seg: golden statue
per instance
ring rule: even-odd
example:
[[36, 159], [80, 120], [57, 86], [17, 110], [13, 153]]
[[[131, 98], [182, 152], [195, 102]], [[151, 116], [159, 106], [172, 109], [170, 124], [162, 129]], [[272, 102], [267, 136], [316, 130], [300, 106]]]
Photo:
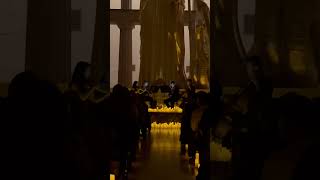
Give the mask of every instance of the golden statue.
[[141, 57], [140, 74], [139, 78], [140, 82], [146, 81], [153, 82], [159, 79], [163, 79], [168, 82], [172, 80], [179, 82], [185, 82], [184, 61], [185, 52], [184, 39], [184, 0], [141, 0], [140, 6], [141, 12], [141, 48], [140, 53]]
[[196, 0], [196, 15], [197, 13], [196, 20], [196, 58], [194, 62], [191, 62], [191, 72], [190, 76], [196, 84], [198, 88], [209, 88], [210, 74], [210, 12], [209, 8], [206, 3], [201, 0]]

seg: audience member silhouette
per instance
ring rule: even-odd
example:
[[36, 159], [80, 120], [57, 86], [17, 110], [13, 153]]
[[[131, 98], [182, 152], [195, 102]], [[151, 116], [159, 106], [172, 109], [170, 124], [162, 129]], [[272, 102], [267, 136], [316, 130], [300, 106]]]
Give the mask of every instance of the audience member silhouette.
[[251, 179], [256, 179], [260, 177], [264, 159], [267, 158], [268, 150], [271, 146], [270, 135], [270, 131], [268, 127], [271, 121], [270, 121], [272, 113], [272, 94], [273, 90], [271, 81], [264, 75], [263, 70], [261, 59], [256, 56], [254, 56], [247, 59], [249, 77], [251, 81], [248, 86], [243, 92], [247, 94], [247, 105], [242, 106], [247, 110], [242, 110], [246, 117], [246, 134], [245, 139], [241, 139], [244, 144], [241, 145], [241, 155], [242, 162], [238, 164], [241, 170], [237, 171], [241, 174], [234, 175], [240, 178]]
[[199, 142], [198, 147], [200, 154], [200, 159], [201, 165], [199, 170], [199, 174], [196, 179], [210, 179], [210, 166], [211, 168], [210, 161], [210, 141], [211, 133], [210, 135], [211, 130], [215, 129], [219, 121], [222, 117], [222, 104], [221, 99], [214, 97], [216, 96], [210, 95], [206, 95], [206, 101], [209, 105], [207, 109], [205, 109], [202, 116], [198, 126], [199, 130]]
[[82, 62], [82, 61], [76, 65], [72, 78], [70, 85], [69, 84], [70, 88], [78, 92], [79, 93], [83, 94], [87, 93], [90, 89], [90, 85], [89, 81], [90, 75], [90, 64], [86, 62]]
[[70, 155], [75, 163], [75, 171], [78, 171], [79, 176], [85, 179], [100, 178], [109, 173], [107, 169], [109, 168], [110, 154], [108, 152], [110, 148], [110, 142], [109, 144], [111, 134], [109, 133], [110, 129], [102, 116], [108, 116], [102, 108], [106, 106], [106, 102], [104, 101], [98, 104], [89, 98], [93, 93], [94, 89], [90, 83], [89, 76], [90, 78], [90, 64], [83, 62], [79, 62], [76, 66], [72, 79], [69, 85], [69, 89], [65, 93], [65, 99], [68, 106], [69, 114], [70, 139], [74, 143], [69, 147], [71, 151], [78, 152]]
[[187, 86], [186, 90], [188, 98], [192, 99], [196, 98], [195, 97], [196, 90], [194, 85], [191, 79], [188, 79], [187, 82]]
[[137, 135], [138, 123], [138, 110], [136, 105], [130, 96], [130, 93], [128, 89], [119, 85], [114, 86], [113, 91], [110, 97], [110, 104], [108, 108], [109, 112], [109, 116], [113, 118], [109, 121], [113, 131], [112, 135], [113, 137], [113, 141], [112, 145], [113, 149], [113, 158], [120, 161], [121, 165], [121, 172], [125, 171], [127, 165], [133, 149], [132, 149], [135, 145]]
[[203, 113], [208, 110], [208, 94], [202, 91], [201, 91], [196, 94], [196, 103], [192, 109], [191, 116], [191, 132], [188, 133], [190, 133], [191, 141], [189, 147], [189, 156], [192, 157], [192, 161], [195, 156], [196, 150], [199, 150], [201, 141], [201, 132], [199, 128], [199, 125], [202, 118]]
[[7, 105], [8, 115], [6, 118], [10, 118], [6, 125], [7, 136], [10, 137], [6, 142], [6, 146], [3, 146], [3, 150], [7, 152], [6, 156], [2, 162], [6, 162], [6, 166], [10, 177], [18, 178], [47, 179], [60, 179], [65, 176], [71, 178], [75, 176], [69, 166], [69, 158], [66, 154], [66, 125], [67, 109], [63, 101], [63, 96], [55, 86], [48, 82], [37, 79], [33, 73], [29, 72], [24, 72], [17, 75], [10, 83], [8, 91], [8, 101]]

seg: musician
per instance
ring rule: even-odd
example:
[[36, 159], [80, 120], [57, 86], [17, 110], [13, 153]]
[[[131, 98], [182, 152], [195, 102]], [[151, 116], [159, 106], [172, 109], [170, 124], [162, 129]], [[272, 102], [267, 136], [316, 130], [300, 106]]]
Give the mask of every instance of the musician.
[[151, 93], [149, 83], [148, 81], [144, 81], [144, 83], [142, 89], [139, 89], [138, 92], [139, 95], [143, 96], [143, 98], [144, 102], [148, 102], [151, 107], [154, 108], [155, 108], [156, 104], [156, 100], [155, 102], [154, 99], [152, 97], [152, 91]]
[[69, 88], [74, 91], [78, 92], [81, 96], [85, 96], [90, 90], [90, 86], [89, 77], [91, 72], [90, 71], [90, 64], [86, 62], [81, 61], [76, 65], [72, 78], [72, 80], [69, 85]]
[[132, 89], [134, 92], [138, 92], [139, 88], [138, 83], [138, 81], [134, 81], [133, 86], [132, 84]]
[[142, 91], [143, 93], [141, 94], [144, 94], [146, 96], [151, 96], [149, 82], [147, 81], [145, 81], [143, 85]]
[[[97, 86], [93, 86], [91, 82], [90, 83], [91, 70], [91, 66], [89, 63], [81, 61], [77, 64], [74, 72], [72, 78], [72, 80], [69, 85], [69, 88], [65, 93], [70, 95], [75, 93], [78, 97], [79, 96], [82, 101], [86, 101], [88, 100], [95, 103], [98, 103], [104, 100], [108, 96], [107, 92], [106, 92], [102, 90], [98, 87]], [[98, 94], [102, 94], [99, 96], [103, 96], [98, 98], [95, 95]]]
[[170, 90], [169, 94], [169, 98], [164, 101], [164, 102], [168, 108], [169, 107], [174, 108], [175, 103], [179, 100], [180, 96], [178, 87], [176, 85], [175, 81], [171, 81], [170, 85], [169, 86]]

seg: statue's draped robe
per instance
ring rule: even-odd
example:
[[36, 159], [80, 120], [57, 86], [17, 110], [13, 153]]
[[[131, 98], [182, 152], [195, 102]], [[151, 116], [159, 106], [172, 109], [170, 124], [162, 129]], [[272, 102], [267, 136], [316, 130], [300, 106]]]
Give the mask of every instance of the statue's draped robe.
[[197, 8], [196, 29], [196, 50], [197, 54], [196, 59], [196, 63], [192, 63], [196, 66], [192, 67], [191, 74], [191, 76], [196, 83], [197, 83], [199, 87], [204, 88], [209, 88], [210, 74], [210, 12], [209, 8], [206, 3], [200, 0], [197, 0]]
[[140, 82], [147, 81], [153, 82], [159, 79], [162, 79], [166, 81], [174, 80], [178, 82], [184, 82], [185, 78], [184, 65], [184, 57], [185, 53], [184, 40], [184, 0], [141, 0], [140, 8], [141, 10], [141, 48], [140, 53], [141, 57], [140, 74]]

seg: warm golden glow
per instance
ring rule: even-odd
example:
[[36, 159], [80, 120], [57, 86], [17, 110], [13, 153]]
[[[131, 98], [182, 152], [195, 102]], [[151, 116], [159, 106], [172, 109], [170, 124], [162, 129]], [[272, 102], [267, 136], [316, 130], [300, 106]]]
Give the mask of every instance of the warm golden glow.
[[[179, 45], [178, 40], [177, 32], [175, 32], [174, 35], [176, 47], [177, 56], [178, 64], [180, 65], [181, 64], [180, 60], [179, 56], [180, 58], [181, 53], [181, 49]], [[179, 69], [178, 70], [179, 72]]]
[[298, 74], [302, 74], [306, 72], [306, 65], [304, 61], [304, 53], [301, 51], [296, 50], [292, 50], [291, 52], [290, 50], [289, 59], [290, 57], [289, 64], [290, 62], [290, 67], [294, 72]]
[[148, 111], [154, 113], [181, 113], [184, 111], [179, 107], [175, 106], [174, 108], [169, 108], [166, 106], [162, 106], [161, 108], [157, 107], [156, 109], [149, 108]]
[[195, 167], [198, 168], [200, 167], [200, 156], [198, 151], [196, 152], [195, 161]]
[[207, 85], [208, 84], [208, 80], [206, 76], [202, 75], [200, 78], [200, 84], [203, 85]]
[[177, 32], [174, 32], [174, 36], [176, 43], [177, 52], [180, 54], [181, 50], [179, 44], [178, 43], [178, 39]]
[[159, 128], [164, 129], [176, 129], [181, 128], [181, 123], [172, 123], [174, 122], [168, 123], [158, 123], [154, 122], [151, 124], [151, 128], [154, 129], [161, 129]]
[[210, 143], [210, 160], [214, 161], [225, 162], [230, 162], [232, 157], [232, 152], [228, 149], [225, 147], [224, 147], [219, 143], [213, 141], [213, 142]]
[[198, 79], [196, 75], [194, 75], [193, 78], [195, 82], [198, 82]]
[[201, 39], [201, 35], [198, 31], [196, 34], [197, 40], [200, 40]]
[[110, 174], [110, 180], [115, 180], [115, 175], [114, 174]]

